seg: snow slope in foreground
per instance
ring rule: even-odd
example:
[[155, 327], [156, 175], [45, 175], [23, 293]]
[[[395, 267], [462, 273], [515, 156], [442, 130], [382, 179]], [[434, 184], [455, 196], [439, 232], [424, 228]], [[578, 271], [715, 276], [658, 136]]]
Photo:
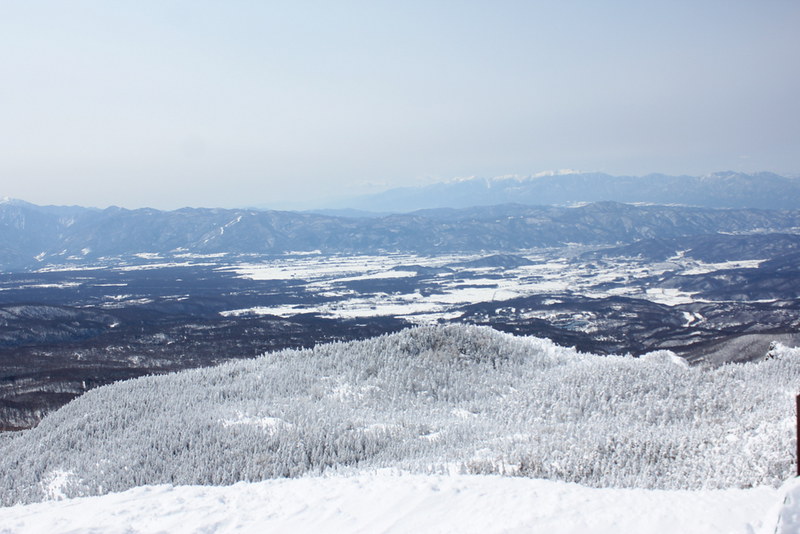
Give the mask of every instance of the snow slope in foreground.
[[779, 489], [769, 488], [688, 491], [682, 490], [599, 489], [574, 484], [534, 479], [468, 475], [450, 476], [407, 475], [381, 471], [350, 477], [331, 477], [270, 480], [256, 483], [239, 483], [232, 486], [145, 486], [109, 495], [0, 508], [0, 533], [140, 533], [159, 532], [180, 533], [267, 532], [300, 534], [325, 532], [346, 533], [514, 533], [518, 532], [567, 533], [630, 533], [645, 534], [774, 533], [779, 520], [783, 523], [782, 533], [797, 532], [787, 521], [798, 515], [800, 486], [794, 479]]

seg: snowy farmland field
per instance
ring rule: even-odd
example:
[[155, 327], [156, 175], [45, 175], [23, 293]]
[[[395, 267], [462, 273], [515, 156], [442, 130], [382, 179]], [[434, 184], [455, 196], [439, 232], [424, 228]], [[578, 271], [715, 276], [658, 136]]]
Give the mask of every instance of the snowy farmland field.
[[[306, 255], [224, 267], [242, 277], [257, 280], [280, 280], [291, 279], [302, 281], [309, 291], [338, 297], [329, 303], [300, 305], [290, 309], [263, 307], [225, 311], [221, 313], [237, 315], [251, 313], [287, 316], [304, 313], [313, 313], [329, 317], [365, 317], [385, 315], [401, 316], [416, 324], [428, 324], [459, 307], [485, 301], [503, 301], [525, 296], [572, 292], [595, 298], [623, 295], [669, 305], [704, 301], [703, 297], [671, 288], [652, 287], [656, 278], [665, 274], [703, 274], [734, 268], [757, 268], [761, 261], [733, 262], [710, 264], [679, 256], [654, 264], [634, 258], [619, 258], [607, 262], [601, 267], [585, 261], [573, 261], [587, 247], [573, 247], [565, 249], [533, 250], [510, 256], [527, 260], [528, 264], [509, 267], [500, 259], [496, 265], [476, 266], [469, 265], [487, 256], [478, 254], [431, 256], [397, 254], [330, 257], [319, 255]], [[413, 286], [409, 292], [376, 293], [366, 296], [348, 287], [348, 282], [414, 277], [424, 273], [433, 279], [435, 288], [429, 291], [420, 291]]]

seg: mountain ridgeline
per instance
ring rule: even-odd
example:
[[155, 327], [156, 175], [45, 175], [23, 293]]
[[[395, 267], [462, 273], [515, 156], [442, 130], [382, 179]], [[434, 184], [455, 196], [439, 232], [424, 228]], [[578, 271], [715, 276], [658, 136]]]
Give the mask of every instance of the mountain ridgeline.
[[499, 251], [563, 245], [567, 243], [598, 244], [623, 244], [651, 238], [663, 239], [716, 233], [791, 232], [800, 226], [800, 210], [717, 209], [668, 206], [635, 206], [611, 202], [602, 202], [573, 208], [533, 206], [515, 204], [459, 209], [436, 209], [371, 218], [338, 217], [306, 213], [241, 209], [200, 209], [188, 208], [172, 211], [136, 209], [38, 206], [21, 202], [3, 202], [0, 208], [0, 270], [19, 270], [72, 260], [88, 261], [134, 253], [182, 253], [280, 254], [292, 251], [320, 251], [324, 253], [377, 253], [391, 251], [423, 253]]
[[699, 176], [652, 174], [644, 176], [616, 176], [595, 172], [558, 171], [531, 176], [510, 176], [491, 178], [473, 178], [442, 182], [420, 187], [398, 188], [352, 200], [347, 203], [347, 208], [389, 212], [404, 212], [429, 208], [452, 207], [457, 208], [515, 202], [531, 205], [566, 205], [607, 201], [720, 208], [796, 209], [800, 204], [800, 179], [790, 178], [767, 172], [751, 174], [728, 171]]

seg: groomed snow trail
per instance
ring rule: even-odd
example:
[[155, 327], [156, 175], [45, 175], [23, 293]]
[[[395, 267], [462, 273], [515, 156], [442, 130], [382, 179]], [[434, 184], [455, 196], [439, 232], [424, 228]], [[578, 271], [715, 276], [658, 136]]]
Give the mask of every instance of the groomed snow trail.
[[273, 480], [222, 487], [205, 486], [149, 486], [109, 495], [0, 508], [0, 534], [47, 533], [248, 533], [426, 533], [491, 534], [495, 533], [600, 534], [774, 533], [782, 504], [792, 482], [780, 489], [764, 487], [744, 490], [677, 491], [589, 488], [574, 484], [541, 480], [487, 476], [433, 476], [398, 474], [386, 471], [349, 477], [329, 477]]

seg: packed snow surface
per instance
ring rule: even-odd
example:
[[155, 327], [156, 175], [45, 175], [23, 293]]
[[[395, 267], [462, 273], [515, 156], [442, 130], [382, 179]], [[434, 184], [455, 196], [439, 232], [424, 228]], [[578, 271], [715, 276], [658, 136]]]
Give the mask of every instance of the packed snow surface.
[[564, 482], [493, 476], [399, 474], [386, 470], [346, 477], [311, 477], [236, 484], [231, 486], [142, 486], [120, 493], [0, 509], [0, 534], [57, 533], [85, 534], [94, 533], [265, 533], [421, 533], [488, 534], [499, 533], [598, 534], [702, 534], [721, 533], [764, 534], [796, 532], [799, 488], [793, 481], [780, 489], [765, 487], [744, 489], [690, 491], [672, 490], [597, 489]]

